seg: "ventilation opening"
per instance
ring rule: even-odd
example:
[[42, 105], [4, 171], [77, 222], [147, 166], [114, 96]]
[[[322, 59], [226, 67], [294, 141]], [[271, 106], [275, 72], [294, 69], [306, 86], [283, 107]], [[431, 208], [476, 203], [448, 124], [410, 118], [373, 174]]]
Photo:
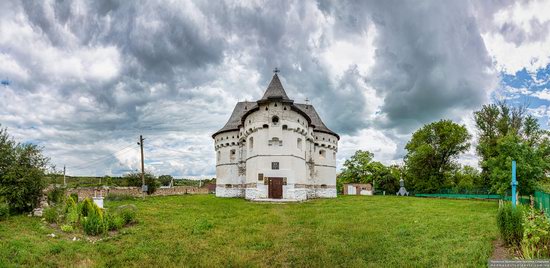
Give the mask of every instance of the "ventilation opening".
[[276, 125], [279, 123], [279, 117], [277, 116], [273, 116], [272, 118], [272, 122], [275, 126]]
[[325, 159], [326, 157], [326, 151], [324, 150], [320, 150], [319, 152], [319, 156], [321, 159]]

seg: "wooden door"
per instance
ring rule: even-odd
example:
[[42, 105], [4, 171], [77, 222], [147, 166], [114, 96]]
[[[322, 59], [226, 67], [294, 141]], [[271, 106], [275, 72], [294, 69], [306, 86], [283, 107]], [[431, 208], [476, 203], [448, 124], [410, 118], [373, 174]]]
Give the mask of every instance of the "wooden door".
[[270, 198], [277, 199], [281, 199], [283, 196], [283, 178], [269, 178], [268, 191], [268, 197]]

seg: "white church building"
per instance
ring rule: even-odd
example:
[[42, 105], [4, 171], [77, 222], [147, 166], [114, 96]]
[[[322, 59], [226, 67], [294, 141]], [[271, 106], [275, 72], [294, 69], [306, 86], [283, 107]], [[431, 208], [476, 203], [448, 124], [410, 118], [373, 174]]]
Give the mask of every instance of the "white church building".
[[215, 139], [216, 163], [216, 197], [243, 197], [250, 200], [275, 199], [296, 200], [300, 201], [312, 198], [336, 198], [336, 157], [339, 135], [327, 128], [312, 105], [295, 103], [287, 95], [276, 72], [262, 98], [253, 102], [238, 102], [225, 126], [211, 136]]

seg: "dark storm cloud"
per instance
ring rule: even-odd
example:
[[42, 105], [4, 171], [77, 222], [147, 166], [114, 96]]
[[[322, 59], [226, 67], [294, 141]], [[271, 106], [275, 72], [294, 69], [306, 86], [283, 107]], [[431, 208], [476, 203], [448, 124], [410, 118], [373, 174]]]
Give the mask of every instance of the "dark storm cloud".
[[404, 132], [410, 132], [420, 125], [444, 117], [458, 118], [464, 110], [471, 110], [486, 101], [486, 95], [494, 76], [488, 72], [493, 66], [486, 50], [475, 19], [466, 1], [448, 1], [443, 5], [437, 1], [410, 2], [404, 1], [374, 1], [365, 5], [355, 5], [333, 8], [333, 12], [344, 12], [351, 13], [355, 10], [361, 10], [370, 16], [377, 29], [378, 35], [375, 41], [376, 51], [375, 64], [369, 82], [376, 90], [385, 96], [381, 111], [386, 119], [377, 123], [386, 128], [395, 128]]
[[[54, 158], [82, 166], [86, 155], [102, 155], [133, 143], [136, 135], [144, 132], [155, 143], [149, 154], [166, 162], [156, 170], [197, 175], [212, 174], [214, 163], [210, 135], [225, 123], [236, 101], [260, 98], [271, 78], [273, 68], [278, 67], [288, 94], [298, 102], [310, 99], [329, 127], [342, 135], [354, 135], [366, 128], [379, 128], [394, 139], [402, 137], [391, 132], [407, 132], [425, 123], [444, 117], [453, 117], [484, 102], [487, 90], [494, 78], [487, 72], [493, 67], [480, 36], [479, 27], [491, 27], [489, 19], [476, 21], [477, 17], [490, 17], [500, 6], [458, 1], [395, 2], [391, 1], [267, 1], [258, 3], [226, 1], [221, 2], [201, 1], [99, 1], [87, 2], [57, 1], [53, 2], [11, 1], [0, 12], [5, 28], [0, 27], [0, 53], [17, 65], [10, 74], [17, 81], [1, 94], [11, 100], [3, 102], [11, 105], [0, 110], [1, 122], [13, 128], [16, 136], [30, 140], [47, 141]], [[374, 39], [374, 63], [368, 71], [360, 68], [361, 62], [351, 62], [335, 71], [332, 66], [334, 58], [324, 59], [324, 53], [332, 51], [336, 40], [358, 46], [361, 39]], [[120, 170], [134, 162], [120, 156], [117, 161], [102, 163], [104, 167]], [[10, 33], [9, 27], [18, 27], [17, 33]], [[381, 98], [380, 107], [373, 98]]]

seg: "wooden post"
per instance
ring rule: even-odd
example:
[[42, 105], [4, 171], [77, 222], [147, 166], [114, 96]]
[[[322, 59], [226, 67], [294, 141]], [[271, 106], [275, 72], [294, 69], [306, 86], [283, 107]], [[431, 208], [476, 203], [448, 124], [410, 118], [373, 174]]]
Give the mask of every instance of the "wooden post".
[[140, 145], [141, 157], [141, 171], [142, 187], [141, 192], [142, 190], [142, 198], [145, 199], [145, 193], [144, 189], [145, 185], [144, 172], [144, 159], [143, 146], [143, 142], [144, 140], [141, 134], [140, 136], [140, 140], [138, 144]]

